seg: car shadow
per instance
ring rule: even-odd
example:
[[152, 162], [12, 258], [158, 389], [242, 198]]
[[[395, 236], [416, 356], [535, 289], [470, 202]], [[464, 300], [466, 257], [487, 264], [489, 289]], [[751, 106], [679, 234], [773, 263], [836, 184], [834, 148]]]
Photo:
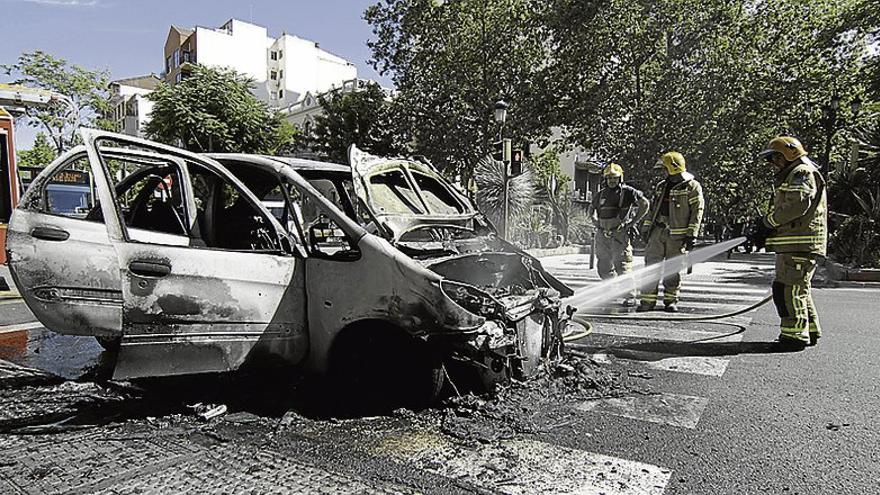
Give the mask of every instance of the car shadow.
[[678, 357], [727, 357], [745, 354], [772, 354], [792, 352], [793, 351], [780, 349], [775, 342], [742, 341], [738, 342], [718, 342], [706, 341], [684, 342], [667, 342], [646, 342], [626, 344], [603, 349], [604, 352], [623, 358], [644, 361], [658, 361], [664, 359]]

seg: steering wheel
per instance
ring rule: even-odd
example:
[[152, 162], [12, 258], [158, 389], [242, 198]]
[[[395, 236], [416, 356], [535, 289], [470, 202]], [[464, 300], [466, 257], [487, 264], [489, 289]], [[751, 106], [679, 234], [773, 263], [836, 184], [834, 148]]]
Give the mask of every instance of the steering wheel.
[[[150, 194], [157, 188], [166, 191], [170, 197], [170, 192], [164, 178], [156, 174], [149, 174], [144, 177], [147, 181], [143, 188], [139, 191], [137, 196], [134, 201], [135, 205], [131, 212], [128, 223], [134, 226], [147, 213], [148, 199]], [[172, 213], [180, 230], [180, 235], [186, 235], [187, 230], [184, 223], [177, 210], [173, 206], [169, 205], [169, 209]]]

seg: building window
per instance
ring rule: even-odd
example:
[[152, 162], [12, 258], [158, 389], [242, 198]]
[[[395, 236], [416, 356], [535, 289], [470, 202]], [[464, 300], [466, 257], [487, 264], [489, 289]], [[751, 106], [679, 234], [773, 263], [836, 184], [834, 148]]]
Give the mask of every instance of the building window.
[[281, 99], [285, 98], [284, 97], [284, 90], [279, 90], [278, 94], [278, 98]]
[[170, 72], [172, 68], [171, 63], [172, 65], [172, 57], [169, 55], [166, 59], [165, 67], [166, 71], [166, 73]]
[[185, 51], [182, 53], [183, 57], [183, 63], [187, 63], [191, 61], [191, 54], [189, 51]]
[[272, 100], [277, 99], [277, 92], [273, 91], [270, 94]]
[[277, 71], [273, 70], [270, 73], [270, 79], [272, 80], [276, 80], [278, 75]]
[[279, 79], [282, 79], [283, 77], [284, 72], [283, 69], [279, 71]]
[[274, 51], [272, 51], [271, 50], [270, 55], [271, 60], [278, 60], [278, 52]]
[[179, 49], [175, 49], [173, 53], [173, 67], [178, 67], [180, 64], [180, 53]]
[[183, 80], [183, 76], [182, 72], [178, 72], [176, 75], [175, 81], [178, 83], [179, 83]]
[[280, 60], [283, 56], [283, 50], [278, 50], [278, 54], [277, 58]]

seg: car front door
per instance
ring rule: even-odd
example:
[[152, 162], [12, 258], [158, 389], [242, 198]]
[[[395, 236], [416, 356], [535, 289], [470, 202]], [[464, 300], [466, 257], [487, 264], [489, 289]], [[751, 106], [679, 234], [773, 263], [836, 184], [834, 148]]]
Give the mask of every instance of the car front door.
[[[230, 371], [248, 363], [295, 363], [301, 360], [308, 348], [304, 309], [303, 270], [279, 224], [244, 185], [217, 163], [171, 147], [133, 138], [96, 131], [84, 132], [86, 146], [93, 162], [107, 168], [105, 146], [130, 146], [173, 157], [173, 162], [185, 164], [176, 176], [185, 185], [167, 195], [176, 200], [170, 205], [161, 202], [165, 185], [146, 192], [157, 197], [151, 206], [134, 206], [127, 216], [118, 196], [111, 199], [117, 205], [116, 230], [109, 235], [118, 255], [117, 267], [121, 276], [123, 301], [122, 323], [123, 333], [114, 379]], [[163, 230], [154, 236], [140, 235], [133, 239], [130, 223], [135, 216], [140, 231]], [[173, 210], [185, 221], [183, 232], [177, 230]], [[141, 198], [146, 196], [135, 191], [132, 195]], [[168, 182], [164, 170], [160, 176]]]

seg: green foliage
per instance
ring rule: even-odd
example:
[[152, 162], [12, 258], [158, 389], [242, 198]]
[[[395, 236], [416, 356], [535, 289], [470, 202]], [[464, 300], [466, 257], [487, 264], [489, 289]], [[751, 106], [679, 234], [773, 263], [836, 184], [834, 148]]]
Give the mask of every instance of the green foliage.
[[531, 0], [457, 1], [438, 2], [431, 0], [387, 0], [368, 7], [364, 17], [372, 26], [376, 38], [368, 42], [373, 52], [373, 64], [380, 73], [392, 76], [396, 89], [394, 114], [401, 128], [407, 130], [402, 141], [410, 143], [412, 152], [423, 155], [451, 176], [460, 176], [466, 184], [478, 161], [489, 154], [491, 142], [497, 138], [499, 129], [493, 118], [494, 103], [501, 98], [510, 103], [505, 130], [507, 136], [535, 136], [547, 133], [547, 113], [542, 105], [547, 88], [539, 87], [532, 76], [545, 61], [544, 36], [532, 21], [536, 2]]
[[21, 54], [16, 63], [0, 65], [7, 75], [14, 76], [13, 84], [53, 91], [69, 98], [76, 110], [75, 114], [65, 105], [57, 105], [45, 110], [29, 110], [26, 119], [28, 125], [44, 129], [58, 153], [76, 145], [78, 138], [77, 130], [82, 126], [109, 129], [111, 124], [102, 117], [109, 108], [109, 73], [105, 71], [93, 71], [52, 56], [44, 52], [38, 50]]
[[[848, 111], [850, 101], [866, 90], [865, 66], [878, 58], [868, 53], [866, 32], [877, 26], [875, 2], [864, 0], [775, 0], [767, 3], [748, 0], [677, 0], [645, 1], [521, 0], [476, 1], [385, 0], [369, 8], [365, 15], [377, 38], [370, 42], [376, 69], [392, 75], [400, 95], [401, 120], [410, 128], [417, 151], [463, 176], [485, 154], [498, 129], [491, 120], [492, 102], [500, 96], [511, 104], [505, 135], [542, 142], [552, 126], [562, 129], [568, 145], [577, 145], [602, 160], [622, 163], [638, 186], [645, 190], [654, 179], [650, 168], [659, 154], [672, 148], [685, 154], [689, 167], [703, 182], [710, 210], [750, 216], [769, 198], [772, 172], [753, 158], [771, 137], [788, 132], [801, 138], [815, 158], [827, 155], [833, 163], [845, 158], [847, 133], [839, 131], [858, 122]], [[835, 123], [823, 116], [823, 108], [836, 92], [843, 98]], [[864, 21], [871, 9], [874, 21]]]
[[333, 161], [344, 163], [348, 162], [347, 151], [349, 145], [356, 144], [358, 148], [379, 156], [398, 155], [394, 140], [396, 127], [387, 103], [384, 91], [376, 83], [369, 83], [364, 89], [353, 92], [334, 91], [318, 98], [324, 112], [316, 118], [312, 136], [309, 137], [313, 151]]
[[57, 157], [56, 149], [43, 132], [38, 132], [35, 138], [33, 146], [31, 149], [18, 152], [17, 157], [17, 165], [20, 167], [44, 167]]
[[557, 150], [550, 148], [536, 156], [529, 163], [534, 176], [533, 182], [536, 187], [536, 196], [538, 201], [549, 207], [551, 214], [551, 224], [562, 237], [563, 244], [568, 241], [569, 223], [573, 212], [572, 189], [570, 185], [572, 179], [562, 171]]
[[284, 153], [296, 148], [298, 132], [285, 123], [282, 115], [251, 94], [252, 81], [245, 76], [228, 69], [194, 65], [191, 75], [176, 85], [161, 84], [148, 97], [155, 103], [145, 131], [152, 139], [169, 144], [178, 145], [192, 151], [201, 152]]
[[[852, 264], [859, 267], [880, 268], [880, 220], [876, 216], [872, 218], [866, 215], [855, 215], [844, 221], [831, 237], [829, 247], [836, 260], [845, 263]], [[875, 205], [880, 205], [877, 201]]]

